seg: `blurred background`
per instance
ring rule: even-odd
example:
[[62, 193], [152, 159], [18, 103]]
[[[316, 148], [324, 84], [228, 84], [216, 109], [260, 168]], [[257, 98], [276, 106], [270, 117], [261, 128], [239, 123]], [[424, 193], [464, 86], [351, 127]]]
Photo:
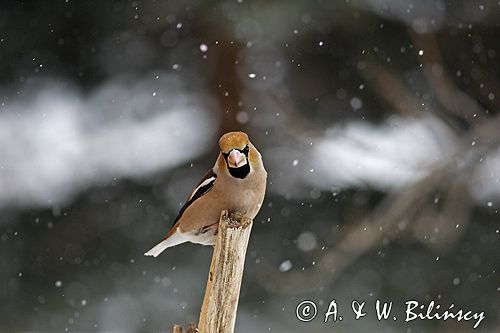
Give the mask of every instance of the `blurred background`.
[[[256, 219], [249, 246], [236, 328], [236, 332], [472, 332], [473, 322], [439, 321], [378, 321], [373, 313], [355, 322], [349, 306], [354, 298], [373, 304], [375, 298], [394, 302], [394, 312], [402, 317], [405, 302], [410, 299], [485, 312], [486, 317], [477, 331], [500, 332], [500, 213], [500, 3], [496, 1], [321, 0], [313, 1], [188, 0], [150, 1], [3, 1], [0, 5], [0, 269], [0, 332], [83, 332], [170, 332], [172, 325], [198, 320], [212, 251], [210, 247], [186, 244], [170, 249], [156, 259], [142, 255], [163, 237], [196, 182], [216, 161], [218, 136], [229, 130], [245, 130], [262, 153], [269, 175], [266, 202]], [[301, 323], [295, 318], [295, 307], [303, 299], [315, 300], [321, 313], [313, 322]], [[338, 301], [344, 322], [323, 324], [323, 314], [332, 298]]]

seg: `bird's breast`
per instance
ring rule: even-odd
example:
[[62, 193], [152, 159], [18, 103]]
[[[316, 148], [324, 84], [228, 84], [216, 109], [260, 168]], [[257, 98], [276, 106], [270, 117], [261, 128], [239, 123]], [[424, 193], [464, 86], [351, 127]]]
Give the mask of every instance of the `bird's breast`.
[[266, 183], [266, 179], [259, 178], [258, 175], [251, 175], [254, 177], [240, 181], [234, 182], [227, 187], [230, 188], [230, 204], [227, 209], [237, 211], [253, 219], [257, 214], [262, 204], [264, 198]]

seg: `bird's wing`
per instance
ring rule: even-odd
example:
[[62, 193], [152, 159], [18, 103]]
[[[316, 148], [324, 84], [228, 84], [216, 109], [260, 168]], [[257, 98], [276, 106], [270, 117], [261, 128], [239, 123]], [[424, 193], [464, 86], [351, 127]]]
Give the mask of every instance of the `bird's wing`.
[[173, 226], [179, 220], [186, 209], [195, 201], [211, 190], [215, 183], [217, 176], [212, 168], [207, 172], [206, 172], [202, 179], [194, 190], [190, 196], [187, 201], [181, 209], [178, 215], [174, 221]]

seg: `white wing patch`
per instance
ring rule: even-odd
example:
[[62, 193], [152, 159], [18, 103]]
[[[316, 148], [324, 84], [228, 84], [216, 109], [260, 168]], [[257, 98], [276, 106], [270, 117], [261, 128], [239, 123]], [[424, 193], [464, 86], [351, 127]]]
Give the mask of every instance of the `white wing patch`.
[[216, 179], [216, 177], [215, 176], [211, 176], [198, 185], [198, 187], [193, 191], [188, 200], [189, 201], [190, 200], [200, 191], [206, 192], [208, 189], [212, 187]]

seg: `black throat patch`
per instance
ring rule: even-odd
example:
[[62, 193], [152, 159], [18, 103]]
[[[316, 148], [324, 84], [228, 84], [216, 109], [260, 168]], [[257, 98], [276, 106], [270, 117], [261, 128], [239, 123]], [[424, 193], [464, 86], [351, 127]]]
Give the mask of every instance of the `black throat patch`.
[[248, 161], [246, 164], [238, 168], [232, 168], [228, 166], [229, 173], [234, 177], [236, 178], [243, 179], [248, 175], [250, 171], [250, 166]]
[[249, 151], [249, 147], [247, 144], [244, 149], [241, 150], [237, 149], [246, 156], [247, 162], [246, 164], [238, 168], [232, 168], [230, 167], [227, 159], [229, 155], [229, 152], [226, 153], [222, 153], [229, 171], [230, 175], [236, 178], [243, 179], [249, 174], [250, 170], [250, 164], [249, 166], [250, 161], [248, 159]]

